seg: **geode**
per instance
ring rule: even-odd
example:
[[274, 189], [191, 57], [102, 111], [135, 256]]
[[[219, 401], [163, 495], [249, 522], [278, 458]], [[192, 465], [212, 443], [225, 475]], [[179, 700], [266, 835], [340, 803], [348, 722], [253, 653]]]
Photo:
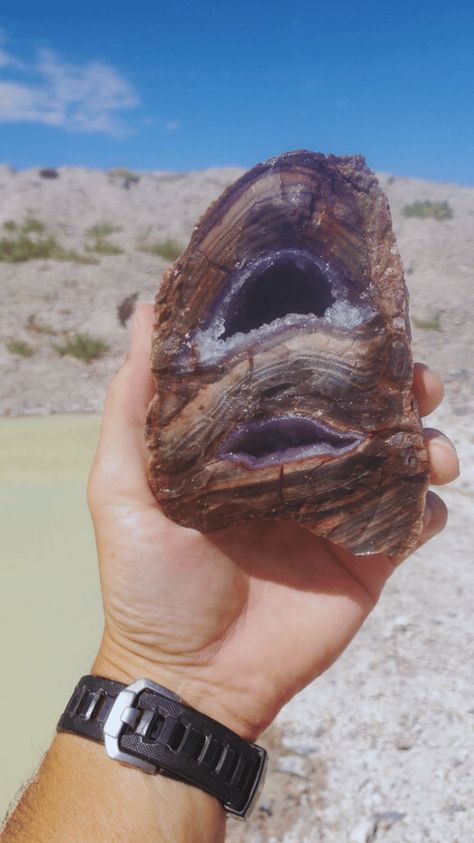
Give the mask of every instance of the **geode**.
[[156, 315], [152, 347], [152, 368], [157, 391], [149, 409], [145, 436], [151, 452], [150, 485], [165, 514], [180, 524], [206, 533], [257, 519], [290, 519], [357, 554], [385, 553], [404, 557], [416, 544], [421, 528], [428, 477], [428, 463], [414, 394], [406, 286], [392, 228], [388, 201], [362, 156], [340, 157], [296, 150], [257, 165], [229, 187], [201, 218], [184, 253], [164, 276], [155, 301]]

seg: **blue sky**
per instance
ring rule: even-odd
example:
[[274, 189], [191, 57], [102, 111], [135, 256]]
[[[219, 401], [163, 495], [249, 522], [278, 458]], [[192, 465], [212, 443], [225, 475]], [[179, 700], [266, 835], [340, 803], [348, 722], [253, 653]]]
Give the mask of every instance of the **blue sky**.
[[400, 174], [474, 185], [474, 4], [470, 1], [341, 0], [337, 3], [242, 0], [235, 2], [123, 2], [119, 0], [83, 0], [79, 3], [2, 0], [0, 11], [0, 159], [16, 167], [67, 165], [185, 170], [224, 165], [249, 165], [284, 150], [305, 147], [325, 152], [365, 154], [372, 168]]

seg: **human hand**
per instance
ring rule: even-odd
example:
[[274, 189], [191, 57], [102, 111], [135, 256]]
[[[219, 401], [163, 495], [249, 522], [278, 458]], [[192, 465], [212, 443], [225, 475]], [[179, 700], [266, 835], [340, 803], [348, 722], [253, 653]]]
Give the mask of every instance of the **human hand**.
[[[144, 304], [136, 310], [131, 352], [111, 383], [107, 396], [99, 444], [89, 480], [88, 496], [97, 542], [105, 616], [105, 632], [93, 672], [129, 682], [143, 675], [179, 693], [187, 703], [222, 722], [246, 738], [254, 740], [295, 693], [324, 670], [340, 655], [370, 612], [398, 561], [384, 555], [357, 557], [290, 521], [253, 523], [207, 535], [177, 525], [163, 515], [147, 483], [148, 455], [144, 440], [145, 415], [154, 391], [149, 364], [153, 306]], [[430, 458], [432, 484], [448, 483], [458, 475], [458, 461], [453, 447], [438, 431], [426, 430], [425, 437]], [[427, 415], [440, 403], [443, 391], [439, 377], [422, 365], [415, 366], [415, 390], [422, 415]], [[429, 491], [420, 545], [443, 529], [448, 514], [440, 497]]]

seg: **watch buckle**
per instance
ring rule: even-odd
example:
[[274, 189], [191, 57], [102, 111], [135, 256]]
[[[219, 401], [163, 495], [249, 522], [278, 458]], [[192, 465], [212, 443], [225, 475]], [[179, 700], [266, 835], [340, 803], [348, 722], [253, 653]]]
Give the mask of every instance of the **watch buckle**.
[[109, 757], [122, 763], [139, 768], [144, 772], [152, 774], [158, 771], [158, 766], [129, 753], [123, 751], [120, 747], [120, 739], [126, 726], [136, 727], [139, 716], [139, 710], [135, 706], [138, 697], [144, 690], [149, 690], [176, 701], [181, 702], [181, 697], [147, 678], [140, 678], [119, 692], [105, 721], [103, 726], [105, 747]]

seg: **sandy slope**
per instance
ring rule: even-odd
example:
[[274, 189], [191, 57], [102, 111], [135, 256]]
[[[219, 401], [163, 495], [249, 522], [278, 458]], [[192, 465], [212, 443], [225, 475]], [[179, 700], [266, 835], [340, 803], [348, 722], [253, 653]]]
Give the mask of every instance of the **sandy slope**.
[[[123, 256], [98, 256], [98, 265], [43, 260], [17, 264], [0, 263], [1, 312], [0, 317], [0, 364], [3, 372], [0, 397], [0, 414], [16, 415], [55, 412], [100, 411], [105, 386], [127, 345], [126, 333], [117, 320], [116, 307], [127, 295], [138, 291], [140, 300], [152, 300], [166, 262], [136, 248], [142, 238], [149, 244], [172, 238], [184, 245], [200, 212], [240, 173], [235, 169], [217, 169], [187, 174], [151, 173], [141, 175], [139, 182], [125, 189], [123, 180], [111, 178], [107, 172], [69, 168], [61, 169], [59, 178], [51, 181], [40, 178], [37, 171], [25, 171], [13, 174], [7, 167], [0, 167], [0, 225], [9, 220], [21, 222], [30, 215], [44, 222], [64, 247], [85, 255], [85, 248], [91, 242], [85, 233], [93, 224], [106, 222], [121, 229], [107, 239], [124, 249]], [[381, 181], [389, 195], [412, 300], [412, 315], [426, 321], [439, 314], [442, 331], [414, 329], [414, 353], [431, 360], [446, 376], [450, 400], [458, 414], [468, 411], [474, 373], [469, 356], [471, 326], [468, 314], [474, 312], [474, 286], [471, 282], [471, 268], [474, 251], [474, 189], [382, 176]], [[71, 358], [59, 358], [51, 348], [54, 339], [45, 335], [32, 335], [26, 328], [28, 317], [34, 314], [39, 322], [60, 330], [88, 332], [109, 342], [112, 351], [89, 367]], [[454, 217], [446, 221], [407, 219], [401, 215], [402, 206], [418, 199], [448, 200]], [[31, 343], [37, 352], [26, 361], [11, 354], [4, 344], [14, 338]]]
[[[452, 511], [450, 526], [440, 538], [417, 553], [394, 578], [373, 617], [339, 663], [289, 705], [268, 735], [273, 757], [270, 778], [254, 823], [244, 829], [235, 823], [228, 833], [230, 842], [319, 841], [326, 843], [364, 843], [375, 839], [389, 843], [467, 843], [472, 840], [473, 675], [472, 660], [474, 630], [471, 605], [474, 582], [472, 513], [474, 472], [469, 414], [473, 403], [472, 328], [474, 293], [471, 279], [474, 250], [474, 189], [381, 175], [381, 181], [389, 196], [411, 295], [411, 315], [428, 322], [438, 315], [441, 330], [414, 329], [414, 352], [443, 372], [447, 385], [446, 407], [435, 416], [458, 444], [464, 463], [464, 475], [443, 494]], [[103, 221], [122, 228], [109, 239], [124, 248], [124, 255], [101, 258], [97, 265], [47, 261], [0, 265], [2, 300], [0, 320], [0, 413], [10, 415], [101, 410], [106, 383], [127, 346], [127, 331], [118, 324], [116, 307], [125, 296], [138, 291], [140, 300], [151, 300], [166, 262], [136, 249], [141, 237], [155, 242], [171, 237], [185, 244], [198, 213], [239, 173], [235, 170], [212, 170], [192, 174], [148, 173], [128, 188], [101, 171], [62, 169], [58, 180], [44, 181], [35, 170], [13, 174], [6, 168], [0, 169], [0, 222], [34, 216], [45, 222], [63, 245], [84, 253], [87, 228]], [[30, 315], [55, 330], [86, 331], [107, 340], [112, 350], [102, 359], [89, 365], [57, 354], [51, 347], [56, 338], [27, 330]], [[419, 199], [448, 200], [454, 217], [446, 221], [407, 219], [401, 215], [402, 206]], [[9, 353], [5, 343], [12, 339], [22, 339], [36, 348], [33, 357], [24, 360]]]

